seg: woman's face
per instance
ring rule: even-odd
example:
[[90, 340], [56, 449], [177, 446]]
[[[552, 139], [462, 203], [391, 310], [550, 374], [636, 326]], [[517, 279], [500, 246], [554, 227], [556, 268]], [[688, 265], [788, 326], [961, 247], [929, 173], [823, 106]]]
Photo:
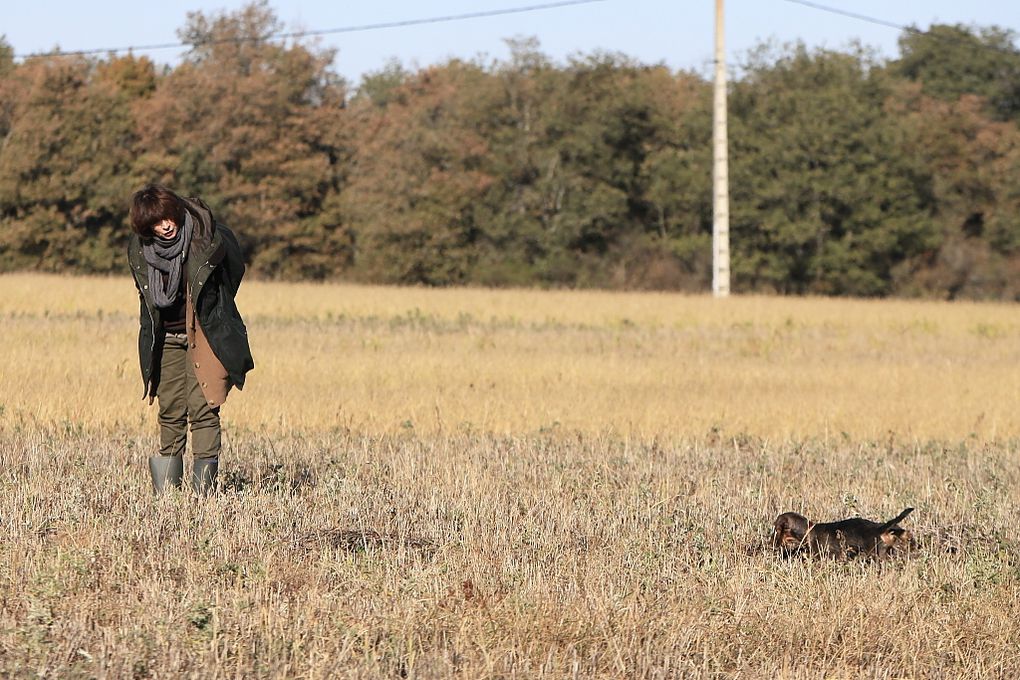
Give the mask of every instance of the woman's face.
[[154, 226], [153, 231], [155, 235], [163, 239], [173, 239], [176, 235], [178, 227], [172, 220], [166, 219]]

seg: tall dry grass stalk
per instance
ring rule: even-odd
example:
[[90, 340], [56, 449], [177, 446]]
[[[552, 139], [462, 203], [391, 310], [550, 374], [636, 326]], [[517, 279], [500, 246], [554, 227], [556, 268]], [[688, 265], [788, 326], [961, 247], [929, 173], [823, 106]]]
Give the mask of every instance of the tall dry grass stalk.
[[[1013, 306], [745, 298], [723, 301], [670, 295], [502, 291], [443, 291], [246, 283], [240, 299], [258, 365], [246, 390], [227, 401], [222, 493], [201, 501], [184, 493], [152, 498], [143, 461], [155, 449], [155, 414], [141, 405], [134, 341], [137, 302], [128, 280], [7, 275], [0, 285], [0, 675], [74, 677], [820, 677], [1013, 677], [1020, 673], [1020, 545], [1015, 528], [1020, 495], [1015, 388], [1017, 328]], [[779, 511], [796, 510], [818, 519], [891, 516], [909, 504], [919, 546], [908, 558], [883, 564], [777, 560], [763, 545], [771, 521]]]

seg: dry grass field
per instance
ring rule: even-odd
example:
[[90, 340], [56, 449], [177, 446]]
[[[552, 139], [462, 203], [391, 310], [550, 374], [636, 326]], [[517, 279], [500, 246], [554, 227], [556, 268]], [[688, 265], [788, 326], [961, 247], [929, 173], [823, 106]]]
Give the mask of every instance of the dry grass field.
[[[246, 282], [239, 297], [257, 364], [246, 388], [226, 404], [222, 493], [203, 501], [181, 493], [153, 499], [144, 462], [155, 446], [155, 409], [142, 405], [136, 353], [137, 299], [129, 279], [0, 275], [0, 675], [18, 677], [908, 677], [1015, 677], [1020, 675], [1020, 408], [1020, 317], [1015, 305], [759, 298], [715, 299], [661, 294], [407, 289]], [[919, 539], [911, 556], [886, 563], [779, 560], [762, 546], [772, 518], [789, 509], [820, 519], [892, 516], [908, 504], [918, 509], [906, 523]]]

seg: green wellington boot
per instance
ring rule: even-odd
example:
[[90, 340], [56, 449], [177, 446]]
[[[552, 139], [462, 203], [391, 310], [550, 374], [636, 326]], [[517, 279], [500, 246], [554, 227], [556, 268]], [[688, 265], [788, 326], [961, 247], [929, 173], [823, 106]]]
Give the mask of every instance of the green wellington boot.
[[216, 480], [218, 472], [218, 458], [196, 458], [194, 462], [192, 476], [192, 488], [195, 493], [201, 495], [208, 495], [215, 490]]
[[164, 492], [171, 488], [178, 488], [182, 487], [183, 469], [183, 456], [165, 456], [157, 455], [149, 457], [148, 462], [154, 491], [157, 495]]

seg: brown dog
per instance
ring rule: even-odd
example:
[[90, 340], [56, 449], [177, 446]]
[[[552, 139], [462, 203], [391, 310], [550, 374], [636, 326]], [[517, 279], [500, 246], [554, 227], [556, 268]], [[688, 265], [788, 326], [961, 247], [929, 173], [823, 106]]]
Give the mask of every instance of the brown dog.
[[773, 545], [785, 555], [804, 553], [814, 556], [824, 556], [845, 559], [852, 559], [859, 556], [870, 558], [883, 558], [909, 547], [912, 540], [912, 533], [897, 524], [912, 512], [914, 508], [907, 508], [899, 515], [885, 523], [878, 523], [858, 517], [829, 523], [815, 523], [799, 514], [791, 512], [780, 514], [774, 525]]

